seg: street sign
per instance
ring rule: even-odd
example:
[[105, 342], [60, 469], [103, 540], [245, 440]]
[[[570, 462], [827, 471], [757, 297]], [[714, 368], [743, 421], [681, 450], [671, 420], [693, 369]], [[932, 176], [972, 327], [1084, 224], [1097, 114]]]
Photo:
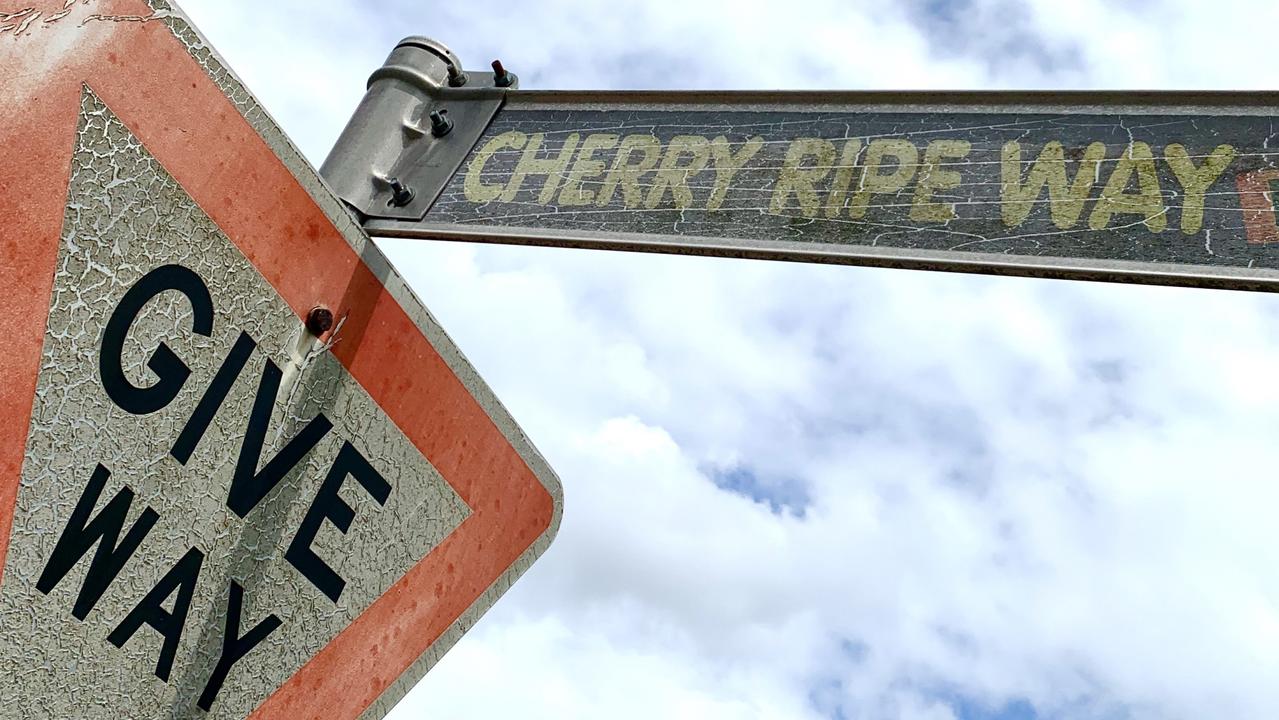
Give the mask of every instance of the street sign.
[[[1268, 290], [1279, 288], [1279, 234], [1273, 192], [1279, 182], [1279, 149], [1272, 119], [1279, 114], [1279, 95], [1272, 93], [884, 93], [537, 92], [509, 90], [454, 172], [430, 176], [432, 203], [412, 217], [403, 209], [363, 208], [372, 235], [664, 252], [1146, 283]], [[435, 97], [436, 106], [458, 107], [469, 100], [456, 92]]]
[[0, 218], [0, 284], [6, 295], [0, 368], [0, 713], [7, 717], [102, 718], [379, 718], [546, 548], [558, 527], [562, 495], [556, 477], [480, 378], [332, 193], [178, 10], [162, 0], [27, 2], [0, 13]]

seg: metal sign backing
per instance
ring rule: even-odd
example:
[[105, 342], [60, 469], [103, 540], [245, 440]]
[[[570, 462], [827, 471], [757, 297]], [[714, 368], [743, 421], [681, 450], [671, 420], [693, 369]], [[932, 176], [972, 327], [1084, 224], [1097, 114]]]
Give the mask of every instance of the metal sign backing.
[[373, 235], [629, 250], [1259, 290], [1279, 288], [1279, 235], [1273, 191], [1279, 178], [1279, 141], [1272, 118], [1279, 114], [1279, 95], [1271, 93], [874, 93], [512, 92], [420, 222], [370, 216], [364, 226]]

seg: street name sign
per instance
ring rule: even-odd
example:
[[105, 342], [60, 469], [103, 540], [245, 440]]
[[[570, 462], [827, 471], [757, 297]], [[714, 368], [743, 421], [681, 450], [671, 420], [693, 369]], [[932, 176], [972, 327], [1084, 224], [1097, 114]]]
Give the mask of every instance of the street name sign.
[[[1265, 290], [1279, 288], [1279, 235], [1273, 191], [1279, 187], [1278, 93], [999, 92], [573, 92], [506, 90], [479, 133], [441, 137], [435, 142], [469, 144], [449, 173], [418, 173], [418, 195], [433, 198], [401, 208], [363, 206], [366, 229], [373, 235], [695, 254], [1129, 282]], [[472, 102], [462, 87], [434, 94], [437, 107], [454, 109]], [[413, 177], [415, 160], [407, 157], [396, 175]]]
[[0, 287], [5, 292], [0, 403], [0, 716], [27, 718], [178, 718], [379, 719], [547, 547], [558, 526], [562, 502], [557, 478], [473, 369], [333, 194], [178, 9], [162, 0], [26, 0], [0, 7]]

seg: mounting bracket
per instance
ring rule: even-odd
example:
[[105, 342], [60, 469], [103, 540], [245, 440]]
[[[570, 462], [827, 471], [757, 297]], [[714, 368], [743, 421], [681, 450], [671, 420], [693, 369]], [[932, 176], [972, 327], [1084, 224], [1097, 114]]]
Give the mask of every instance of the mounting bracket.
[[494, 72], [463, 71], [458, 57], [442, 43], [414, 35], [399, 42], [383, 65], [371, 75], [365, 95], [319, 171], [336, 193], [365, 219], [421, 220], [478, 140], [502, 105], [507, 90], [518, 88], [518, 78], [494, 61]]

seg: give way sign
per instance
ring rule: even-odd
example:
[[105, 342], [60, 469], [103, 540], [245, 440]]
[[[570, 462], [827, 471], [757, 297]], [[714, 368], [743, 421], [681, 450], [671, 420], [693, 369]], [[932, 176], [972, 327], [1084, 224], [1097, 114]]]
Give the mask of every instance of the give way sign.
[[[35, 718], [379, 718], [552, 541], [562, 508], [558, 480], [475, 372], [317, 175], [178, 10], [162, 0], [0, 1], [0, 280], [4, 295], [0, 368], [0, 702], [4, 716]], [[332, 328], [305, 321], [317, 306], [332, 310]]]

